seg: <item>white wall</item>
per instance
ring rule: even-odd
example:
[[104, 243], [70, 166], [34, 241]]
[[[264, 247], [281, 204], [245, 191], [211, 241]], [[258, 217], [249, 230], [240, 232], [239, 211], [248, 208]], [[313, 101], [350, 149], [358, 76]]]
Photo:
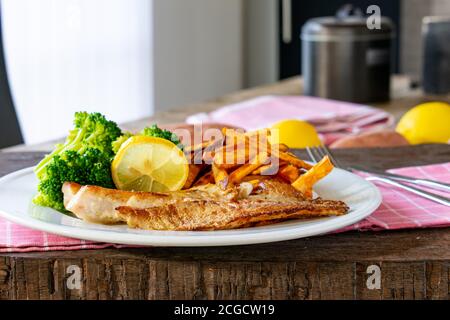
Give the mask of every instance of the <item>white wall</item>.
[[243, 11], [242, 0], [154, 0], [154, 33], [155, 91], [155, 102], [156, 110], [161, 110], [210, 99], [241, 88], [243, 84]]
[[102, 112], [117, 122], [123, 122], [150, 115], [155, 111], [162, 110], [211, 99], [242, 88], [244, 84], [244, 45], [243, 0], [0, 0], [2, 5], [2, 19], [7, 67], [14, 101], [26, 144], [38, 143], [66, 135], [75, 111], [82, 110]]
[[26, 143], [35, 143], [52, 139], [66, 135], [71, 125], [74, 112], [79, 110], [98, 111], [119, 122], [131, 120], [153, 114], [152, 53], [152, 1], [146, 0], [2, 0], [2, 19], [7, 67], [14, 101]]
[[279, 71], [278, 32], [278, 0], [244, 0], [245, 10], [244, 16], [245, 32], [245, 87], [251, 87], [274, 82], [278, 80]]

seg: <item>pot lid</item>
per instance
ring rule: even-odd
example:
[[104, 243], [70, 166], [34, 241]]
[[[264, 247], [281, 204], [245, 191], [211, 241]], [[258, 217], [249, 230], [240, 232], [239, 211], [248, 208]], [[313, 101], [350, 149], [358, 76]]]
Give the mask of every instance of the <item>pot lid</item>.
[[335, 16], [312, 18], [307, 21], [302, 28], [301, 38], [304, 40], [316, 41], [351, 40], [365, 40], [388, 39], [394, 36], [394, 25], [388, 17], [380, 17], [379, 22], [379, 28], [370, 29], [371, 25], [370, 16], [364, 16], [361, 10], [350, 5], [347, 5], [338, 10]]

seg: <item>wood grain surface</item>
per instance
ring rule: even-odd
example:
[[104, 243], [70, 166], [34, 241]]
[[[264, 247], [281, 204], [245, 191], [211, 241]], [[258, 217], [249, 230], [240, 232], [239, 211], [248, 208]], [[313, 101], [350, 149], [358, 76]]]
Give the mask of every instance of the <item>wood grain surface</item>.
[[[450, 299], [450, 228], [373, 232], [350, 232], [268, 244], [228, 247], [192, 248], [137, 248], [0, 254], [0, 299]], [[423, 145], [412, 147], [373, 149], [336, 150], [335, 154], [343, 164], [356, 164], [361, 163], [382, 169], [450, 161], [450, 145]], [[28, 153], [0, 152], [0, 175], [35, 164], [42, 157], [42, 153]], [[74, 266], [80, 271], [81, 283], [79, 288], [72, 288], [68, 283], [71, 279], [70, 266]], [[380, 271], [380, 287], [371, 281], [375, 269]], [[299, 155], [306, 158], [304, 150], [294, 150]]]

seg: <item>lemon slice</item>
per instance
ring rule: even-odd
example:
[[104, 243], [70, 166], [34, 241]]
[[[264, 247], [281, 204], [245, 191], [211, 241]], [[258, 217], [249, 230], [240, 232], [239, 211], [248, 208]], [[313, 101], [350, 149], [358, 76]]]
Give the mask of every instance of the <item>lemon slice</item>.
[[173, 143], [165, 139], [145, 136], [135, 136], [130, 138], [121, 146], [114, 159], [111, 168], [113, 181], [118, 189], [134, 191], [163, 192], [180, 190], [185, 183], [189, 172], [188, 162], [183, 152]]

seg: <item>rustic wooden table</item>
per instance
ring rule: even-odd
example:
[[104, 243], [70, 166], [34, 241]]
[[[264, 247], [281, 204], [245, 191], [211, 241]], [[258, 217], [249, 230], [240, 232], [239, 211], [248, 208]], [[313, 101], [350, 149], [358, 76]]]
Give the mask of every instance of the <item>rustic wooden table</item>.
[[[189, 248], [137, 248], [0, 254], [0, 299], [450, 299], [450, 228], [437, 229], [372, 232], [350, 232], [267, 244], [231, 247]], [[345, 164], [363, 163], [383, 169], [405, 166], [444, 162], [450, 160], [450, 145], [423, 145], [414, 147], [374, 149], [336, 150], [336, 156]], [[182, 112], [164, 112], [154, 117], [125, 125], [129, 129], [136, 129], [150, 122], [179, 122], [192, 112], [207, 111], [228, 103], [238, 101], [262, 94], [299, 94], [301, 79], [295, 78], [277, 84], [244, 91], [204, 104], [187, 108]], [[49, 143], [31, 147], [22, 146], [0, 151], [0, 176], [18, 169], [32, 165], [39, 161], [44, 153], [36, 150], [49, 150]], [[399, 115], [415, 104], [432, 99], [421, 95], [417, 90], [403, 92], [399, 89], [391, 102], [379, 106]], [[66, 282], [71, 279], [67, 267], [77, 265], [82, 275], [81, 287], [70, 289]], [[305, 157], [304, 150], [295, 150], [300, 156]], [[397, 78], [397, 85], [401, 84], [402, 78]], [[375, 281], [379, 275], [381, 282]]]

